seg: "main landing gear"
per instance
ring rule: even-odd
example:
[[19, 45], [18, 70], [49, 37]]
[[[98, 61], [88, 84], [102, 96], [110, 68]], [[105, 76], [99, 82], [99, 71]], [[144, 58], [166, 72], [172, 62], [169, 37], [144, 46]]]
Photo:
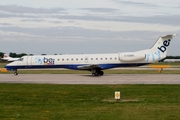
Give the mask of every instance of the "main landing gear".
[[93, 76], [100, 76], [104, 75], [104, 72], [100, 70], [93, 70], [91, 71]]

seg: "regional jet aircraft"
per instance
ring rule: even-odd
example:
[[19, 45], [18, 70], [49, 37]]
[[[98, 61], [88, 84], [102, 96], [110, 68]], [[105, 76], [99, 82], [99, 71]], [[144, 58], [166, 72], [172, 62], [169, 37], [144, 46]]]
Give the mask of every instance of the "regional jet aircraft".
[[12, 62], [6, 65], [4, 69], [9, 70], [13, 70], [14, 72], [15, 70], [14, 75], [18, 75], [17, 69], [37, 69], [58, 68], [64, 68], [76, 70], [86, 70], [91, 72], [93, 76], [99, 76], [105, 74], [102, 70], [119, 67], [120, 67], [140, 66], [144, 65], [159, 61], [160, 60], [164, 59], [166, 57], [168, 48], [170, 44], [172, 38], [178, 34], [170, 34], [172, 35], [167, 35], [159, 37], [159, 38], [153, 46], [152, 48], [139, 51], [131, 52], [122, 52], [111, 54], [84, 54], [64, 55], [52, 55], [40, 56], [42, 55], [34, 56], [24, 56], [20, 59], [17, 61]]

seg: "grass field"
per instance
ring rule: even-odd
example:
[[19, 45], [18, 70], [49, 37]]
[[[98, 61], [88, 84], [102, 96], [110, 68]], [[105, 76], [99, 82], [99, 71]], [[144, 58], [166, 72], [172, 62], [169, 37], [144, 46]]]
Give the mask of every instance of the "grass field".
[[[0, 120], [120, 120], [145, 120], [143, 119], [152, 120], [179, 120], [180, 118], [180, 85], [70, 85], [32, 84], [0, 84]], [[105, 74], [180, 74], [180, 70], [165, 70], [159, 73], [155, 70], [123, 70], [119, 69], [117, 70], [104, 70]], [[18, 70], [19, 74], [91, 74], [87, 71], [61, 70]], [[121, 91], [121, 100], [119, 101], [114, 100], [114, 91]], [[170, 66], [179, 67], [180, 65], [179, 63], [174, 63]], [[5, 64], [0, 64], [0, 68], [4, 67]], [[13, 71], [6, 73], [7, 74], [13, 74]]]
[[[180, 120], [180, 85], [68, 85], [30, 84], [0, 84], [0, 119], [3, 120]], [[114, 91], [121, 91], [121, 100], [119, 101], [114, 100]]]

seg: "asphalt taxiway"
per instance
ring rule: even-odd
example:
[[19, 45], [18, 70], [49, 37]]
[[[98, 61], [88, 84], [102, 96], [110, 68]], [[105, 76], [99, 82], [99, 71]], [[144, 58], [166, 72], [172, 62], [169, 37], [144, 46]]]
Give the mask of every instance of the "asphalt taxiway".
[[107, 74], [103, 76], [99, 76], [97, 77], [87, 74], [88, 75], [84, 74], [20, 74], [17, 76], [12, 75], [14, 74], [0, 74], [0, 83], [26, 83], [45, 84], [180, 84], [180, 74]]

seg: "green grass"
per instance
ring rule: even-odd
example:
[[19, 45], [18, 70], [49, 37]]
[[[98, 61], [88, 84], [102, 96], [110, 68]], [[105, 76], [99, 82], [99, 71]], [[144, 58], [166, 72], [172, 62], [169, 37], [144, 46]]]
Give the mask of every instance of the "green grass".
[[[67, 85], [29, 84], [0, 84], [0, 119], [3, 120], [159, 120], [180, 120], [180, 115], [179, 113], [180, 109], [180, 85]], [[121, 91], [121, 101], [114, 101], [114, 91]]]

